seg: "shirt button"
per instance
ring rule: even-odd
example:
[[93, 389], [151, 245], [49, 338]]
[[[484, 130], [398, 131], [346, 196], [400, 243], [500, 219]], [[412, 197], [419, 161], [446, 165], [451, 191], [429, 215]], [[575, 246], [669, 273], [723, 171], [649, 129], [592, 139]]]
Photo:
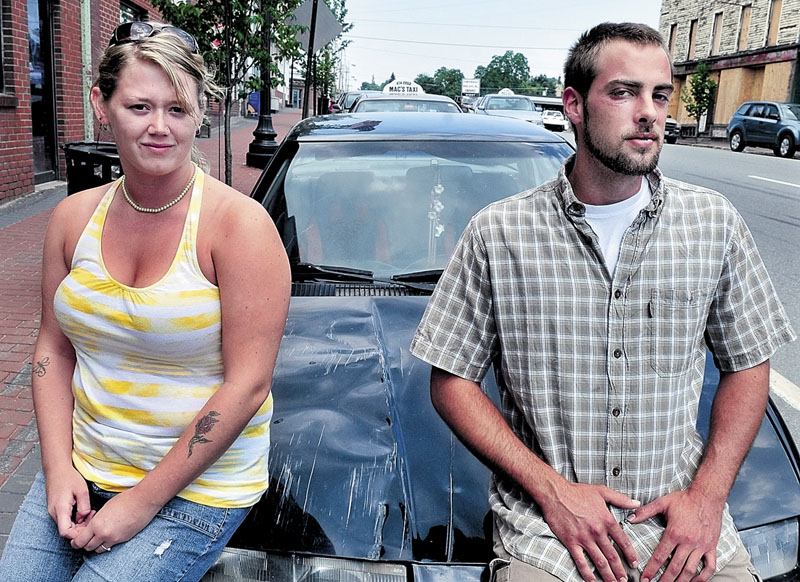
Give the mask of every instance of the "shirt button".
[[614, 467], [612, 470], [612, 475], [615, 477], [619, 476], [621, 472], [621, 469], [618, 467]]
[[620, 358], [622, 355], [622, 351], [619, 349], [615, 349], [613, 353], [614, 358]]
[[614, 417], [618, 417], [621, 413], [621, 412], [620, 408], [615, 408], [612, 410], [612, 414]]
[[619, 299], [622, 295], [622, 291], [618, 289], [616, 291], [615, 289], [614, 295], [615, 299]]

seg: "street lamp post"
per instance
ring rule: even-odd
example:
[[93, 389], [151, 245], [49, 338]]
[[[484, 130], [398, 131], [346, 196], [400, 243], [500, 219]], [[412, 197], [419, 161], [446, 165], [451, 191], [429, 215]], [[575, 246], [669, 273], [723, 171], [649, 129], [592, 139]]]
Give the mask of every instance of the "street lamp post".
[[248, 152], [246, 156], [246, 165], [251, 167], [264, 168], [267, 164], [278, 147], [276, 140], [277, 134], [272, 125], [271, 106], [271, 83], [270, 66], [271, 56], [270, 51], [271, 11], [263, 6], [270, 0], [261, 0], [260, 5], [261, 12], [266, 19], [262, 28], [262, 46], [264, 50], [264, 56], [261, 63], [261, 75], [260, 108], [258, 125], [253, 133], [255, 139], [250, 143]]

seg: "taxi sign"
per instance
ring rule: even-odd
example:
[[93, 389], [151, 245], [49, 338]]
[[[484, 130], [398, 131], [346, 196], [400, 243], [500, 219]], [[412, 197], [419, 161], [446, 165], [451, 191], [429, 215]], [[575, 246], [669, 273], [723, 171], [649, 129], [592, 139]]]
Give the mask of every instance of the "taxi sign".
[[423, 94], [424, 92], [423, 88], [418, 84], [410, 81], [395, 80], [385, 86], [382, 93], [393, 94]]
[[498, 95], [515, 95], [515, 94], [511, 89], [507, 88], [502, 88], [498, 93]]

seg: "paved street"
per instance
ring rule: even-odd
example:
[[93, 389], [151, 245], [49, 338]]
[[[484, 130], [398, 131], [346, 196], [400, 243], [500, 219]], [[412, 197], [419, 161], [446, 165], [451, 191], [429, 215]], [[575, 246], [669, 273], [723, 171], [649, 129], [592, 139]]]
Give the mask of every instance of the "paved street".
[[[0, 247], [3, 251], [0, 261], [0, 553], [3, 548], [18, 508], [41, 464], [31, 393], [31, 360], [41, 314], [40, 284], [41, 270], [41, 253], [45, 230], [53, 207], [66, 196], [66, 182], [52, 182], [38, 188], [34, 194], [0, 205]], [[245, 156], [257, 124], [255, 119], [235, 118], [232, 123], [231, 139], [233, 156], [232, 186], [248, 195], [262, 170], [245, 166]], [[212, 175], [221, 179], [220, 167], [224, 168], [223, 145], [219, 130], [215, 129], [210, 139], [198, 139], [198, 147], [209, 160]], [[280, 141], [292, 125], [301, 119], [301, 112], [296, 109], [287, 109], [273, 115], [273, 125]]]

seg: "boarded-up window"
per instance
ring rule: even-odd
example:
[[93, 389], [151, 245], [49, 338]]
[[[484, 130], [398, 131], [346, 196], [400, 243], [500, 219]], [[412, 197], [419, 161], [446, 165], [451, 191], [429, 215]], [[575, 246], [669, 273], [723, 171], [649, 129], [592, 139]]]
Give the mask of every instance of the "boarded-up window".
[[772, 0], [770, 5], [769, 25], [767, 39], [767, 44], [770, 46], [777, 44], [778, 35], [782, 4], [782, 0]]
[[676, 42], [677, 30], [677, 23], [673, 23], [670, 27], [668, 46], [670, 56], [674, 58], [674, 51]]
[[711, 55], [718, 55], [720, 47], [721, 32], [723, 20], [723, 12], [715, 13], [712, 35]]
[[740, 19], [739, 35], [737, 45], [737, 49], [740, 51], [746, 50], [749, 34], [752, 5], [746, 5], [742, 7]]
[[698, 20], [693, 19], [690, 24], [689, 42], [688, 59], [690, 60], [694, 59], [697, 38]]

